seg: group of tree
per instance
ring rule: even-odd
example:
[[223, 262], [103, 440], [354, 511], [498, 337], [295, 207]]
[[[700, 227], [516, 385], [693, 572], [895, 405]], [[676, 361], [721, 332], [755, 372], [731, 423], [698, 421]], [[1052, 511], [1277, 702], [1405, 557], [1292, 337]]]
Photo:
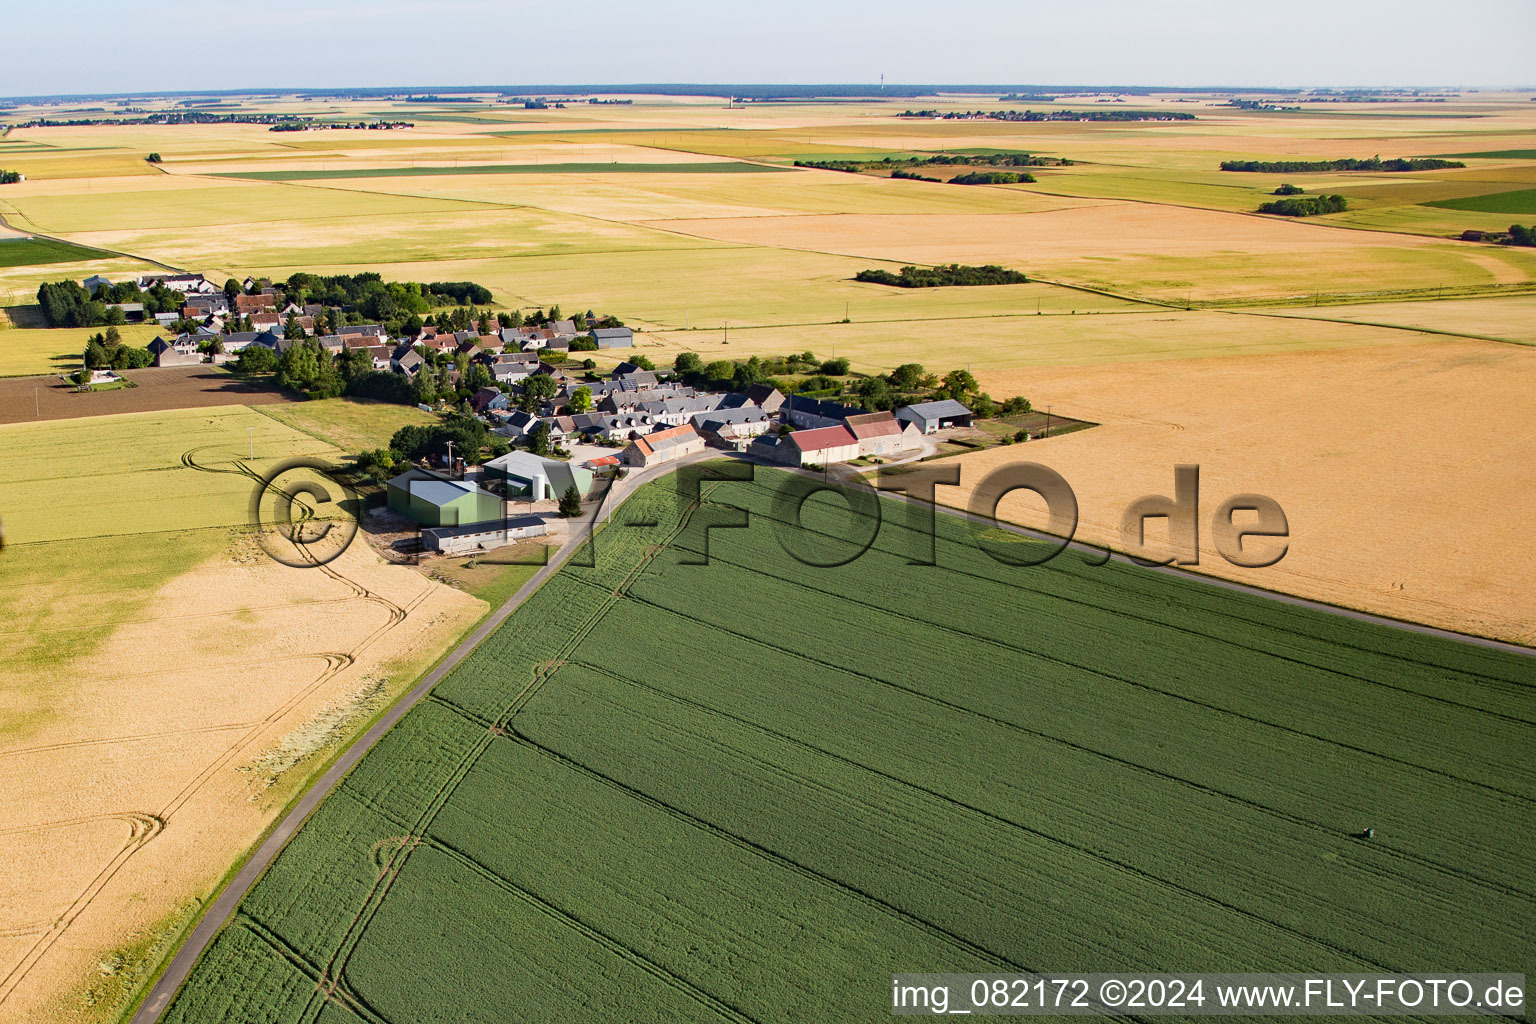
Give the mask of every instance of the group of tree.
[[158, 164], [162, 163], [162, 158], [160, 152], [151, 152], [145, 157], [147, 163], [154, 164]]
[[914, 167], [943, 166], [1013, 167], [1034, 166], [1072, 166], [1070, 159], [1043, 156], [1021, 151], [1000, 151], [988, 154], [937, 154], [920, 157], [887, 157], [877, 160], [796, 160], [794, 166], [854, 173], [892, 171], [892, 177], [921, 177], [895, 171]]
[[963, 185], [1033, 183], [1037, 180], [1033, 175], [1027, 172], [985, 171], [965, 173], [949, 179], [949, 183]]
[[0, 170], [0, 184], [8, 184], [17, 183], [22, 180], [22, 176], [21, 172], [10, 170]]
[[1508, 236], [1508, 245], [1527, 247], [1536, 246], [1536, 226], [1529, 227], [1516, 224], [1512, 224], [1509, 229]]
[[884, 269], [862, 270], [855, 275], [855, 281], [909, 288], [1019, 284], [1026, 283], [1028, 279], [1023, 273], [994, 265], [971, 266], [952, 264], [928, 268], [904, 266], [896, 275]]
[[959, 369], [952, 370], [940, 377], [927, 371], [922, 364], [906, 363], [898, 366], [887, 374], [871, 375], [858, 381], [850, 389], [861, 407], [870, 411], [892, 410], [913, 402], [952, 398], [964, 404], [981, 418], [990, 418], [1000, 415], [1019, 415], [1031, 412], [1031, 405], [1027, 398], [1015, 397], [997, 403], [981, 389], [969, 370]]
[[1282, 196], [1290, 196], [1304, 194], [1305, 190], [1298, 186], [1288, 183], [1283, 183], [1275, 189], [1272, 194]]
[[179, 311], [182, 307], [185, 296], [157, 282], [143, 292], [131, 281], [101, 286], [94, 295], [76, 281], [47, 282], [39, 286], [37, 300], [50, 327], [87, 327], [122, 324], [125, 319], [123, 311], [112, 306], [122, 303], [142, 303], [146, 316]]
[[480, 460], [490, 438], [484, 422], [472, 416], [451, 414], [440, 423], [429, 425], [408, 425], [396, 431], [389, 444], [389, 450], [396, 461], [414, 461], [426, 458], [446, 458], [450, 441], [455, 457], [473, 463]]
[[84, 352], [84, 364], [87, 369], [136, 369], [152, 365], [153, 357], [146, 349], [130, 346], [124, 343], [116, 327], [112, 326], [102, 333], [95, 334], [88, 339]]
[[1347, 209], [1347, 200], [1341, 194], [1324, 195], [1282, 199], [1261, 204], [1258, 209], [1259, 213], [1296, 217], [1303, 217], [1341, 212]]
[[1402, 172], [1466, 167], [1463, 162], [1436, 158], [1402, 158], [1383, 160], [1378, 156], [1365, 159], [1348, 158], [1314, 161], [1275, 161], [1229, 160], [1221, 162], [1220, 169], [1224, 171], [1270, 173], [1298, 173], [1344, 171]]

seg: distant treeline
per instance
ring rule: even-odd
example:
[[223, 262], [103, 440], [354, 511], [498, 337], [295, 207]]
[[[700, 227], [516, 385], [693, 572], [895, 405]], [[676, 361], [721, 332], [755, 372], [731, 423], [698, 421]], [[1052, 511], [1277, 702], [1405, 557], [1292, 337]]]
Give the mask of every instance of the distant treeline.
[[1038, 93], [1010, 93], [999, 97], [999, 102], [1023, 102], [1028, 103], [1033, 102], [1052, 103], [1057, 100], [1058, 96]]
[[1026, 110], [986, 111], [982, 110], [941, 112], [935, 109], [917, 110], [909, 109], [895, 116], [913, 118], [970, 119], [1019, 122], [1072, 121], [1107, 122], [1142, 121], [1177, 121], [1196, 120], [1195, 115], [1185, 112], [1152, 111], [1124, 109], [1109, 109], [1089, 111], [1042, 111]]
[[1222, 171], [1273, 173], [1296, 173], [1342, 171], [1374, 171], [1393, 172], [1416, 171], [1466, 167], [1463, 162], [1432, 158], [1397, 159], [1383, 160], [1378, 156], [1366, 159], [1342, 159], [1318, 161], [1244, 161], [1235, 160], [1222, 161], [1220, 167]]
[[1018, 284], [1027, 283], [1027, 277], [1022, 273], [994, 265], [970, 266], [951, 264], [930, 268], [904, 266], [897, 275], [883, 269], [858, 271], [855, 281], [911, 288]]
[[296, 117], [286, 114], [214, 114], [199, 110], [181, 110], [152, 113], [142, 117], [130, 118], [97, 118], [62, 120], [42, 118], [15, 125], [20, 128], [47, 127], [67, 127], [120, 125], [242, 124], [275, 124], [293, 122]]
[[375, 271], [350, 275], [317, 275], [306, 273], [295, 273], [282, 286], [287, 301], [300, 305], [315, 303], [335, 307], [356, 309], [372, 319], [388, 319], [402, 312], [420, 314], [435, 306], [466, 305], [485, 305], [491, 302], [491, 290], [472, 282], [435, 282], [430, 284], [386, 282]]
[[1341, 194], [1282, 199], [1265, 203], [1258, 208], [1258, 212], [1283, 216], [1302, 217], [1341, 212], [1347, 209], [1347, 200]]

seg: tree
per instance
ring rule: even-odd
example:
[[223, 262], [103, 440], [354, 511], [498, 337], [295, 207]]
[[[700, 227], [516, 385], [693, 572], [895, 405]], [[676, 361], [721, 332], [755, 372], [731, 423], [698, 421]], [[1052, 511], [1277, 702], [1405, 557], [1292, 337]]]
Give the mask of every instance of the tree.
[[389, 448], [379, 448], [360, 453], [354, 460], [354, 470], [361, 476], [376, 483], [383, 483], [393, 475], [396, 459]]
[[888, 410], [894, 407], [895, 397], [886, 379], [880, 376], [871, 376], [859, 382], [857, 389], [863, 407], [867, 410], [873, 411]]
[[562, 517], [572, 518], [582, 515], [582, 502], [580, 494], [573, 483], [566, 488], [559, 500], [559, 510]]
[[919, 388], [926, 372], [922, 364], [912, 363], [904, 363], [893, 369], [889, 376], [890, 382], [893, 387], [903, 391], [913, 391]]
[[249, 344], [240, 352], [235, 364], [235, 369], [242, 374], [265, 373], [274, 372], [278, 367], [278, 359], [275, 353], [264, 345]]
[[697, 353], [689, 352], [681, 352], [674, 358], [674, 370], [680, 376], [685, 378], [701, 373], [705, 367], [701, 358]]
[[477, 389], [494, 386], [495, 381], [485, 364], [477, 361], [472, 364], [464, 377], [465, 385], [471, 389]]
[[551, 454], [552, 446], [550, 438], [551, 430], [550, 425], [546, 422], [541, 420], [528, 435], [528, 441], [529, 451], [536, 455], [547, 457]]
[[583, 413], [590, 412], [593, 406], [593, 398], [591, 388], [584, 385], [573, 391], [569, 405], [571, 412], [576, 413]]
[[151, 152], [146, 157], [146, 162], [153, 164], [160, 164], [162, 161], [161, 153], [157, 152]]
[[547, 374], [533, 374], [522, 381], [522, 393], [518, 404], [520, 410], [531, 414], [537, 413], [545, 402], [553, 399], [559, 388], [553, 377]]
[[305, 330], [299, 323], [295, 314], [290, 314], [286, 322], [284, 330], [284, 337], [289, 340], [302, 340], [308, 336]]
[[651, 371], [655, 371], [656, 367], [653, 361], [648, 357], [642, 354], [634, 354], [629, 357], [628, 361], [643, 370]]
[[964, 403], [979, 391], [979, 386], [973, 375], [968, 370], [956, 369], [945, 374], [942, 383], [943, 388], [951, 398]]
[[838, 358], [822, 361], [820, 368], [820, 372], [825, 375], [832, 376], [842, 376], [848, 374], [850, 367], [850, 361], [846, 358]]
[[223, 286], [223, 292], [231, 308], [234, 308], [237, 296], [243, 294], [243, 289], [241, 283], [231, 278], [226, 280]]
[[734, 380], [736, 365], [732, 360], [717, 360], [711, 362], [704, 367], [702, 373], [711, 386], [718, 387], [728, 386]]

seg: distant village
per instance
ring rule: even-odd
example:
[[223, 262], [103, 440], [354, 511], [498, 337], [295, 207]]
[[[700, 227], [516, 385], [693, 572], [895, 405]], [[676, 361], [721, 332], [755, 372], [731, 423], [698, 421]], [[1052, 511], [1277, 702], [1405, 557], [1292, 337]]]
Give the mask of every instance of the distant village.
[[[133, 303], [111, 304], [127, 319], [196, 328], [156, 338], [146, 347], [155, 367], [252, 363], [273, 367], [296, 347], [311, 346], [394, 379], [403, 395], [417, 394], [435, 373], [466, 400], [459, 413], [483, 426], [493, 457], [476, 467], [451, 450], [424, 451], [386, 482], [387, 509], [419, 526], [424, 549], [443, 554], [489, 549], [548, 532], [544, 512], [574, 517], [603, 478], [686, 459], [713, 449], [780, 466], [820, 468], [854, 461], [887, 462], [931, 453], [935, 434], [972, 425], [973, 410], [951, 397], [874, 411], [822, 397], [787, 395], [768, 382], [715, 390], [696, 386], [701, 374], [663, 371], [638, 354], [598, 378], [593, 359], [573, 364], [571, 352], [631, 349], [633, 330], [594, 313], [494, 329], [488, 314], [470, 329], [450, 331], [428, 324], [411, 337], [393, 339], [382, 324], [338, 324], [331, 333], [316, 333], [330, 311], [321, 305], [287, 303], [279, 290], [248, 278], [233, 296], [198, 274], [144, 275], [135, 282], [139, 290], [168, 289], [183, 296], [181, 309], [147, 315]], [[80, 282], [89, 295], [108, 294], [114, 283], [99, 275]]]

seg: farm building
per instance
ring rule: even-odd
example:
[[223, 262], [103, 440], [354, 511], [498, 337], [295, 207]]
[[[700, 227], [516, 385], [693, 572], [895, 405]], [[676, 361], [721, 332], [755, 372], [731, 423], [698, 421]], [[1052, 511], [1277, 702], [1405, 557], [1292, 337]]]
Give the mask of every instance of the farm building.
[[484, 464], [485, 480], [503, 484], [509, 499], [526, 501], [557, 500], [573, 485], [582, 496], [589, 494], [593, 484], [593, 474], [588, 470], [564, 461], [544, 458], [525, 451], [513, 451]]
[[920, 447], [920, 433], [914, 425], [901, 423], [890, 411], [861, 414], [847, 417], [846, 426], [859, 442], [861, 456], [891, 456]]
[[629, 348], [633, 346], [633, 331], [627, 327], [601, 328], [592, 331], [592, 335], [599, 349]]
[[798, 429], [811, 429], [841, 425], [848, 416], [862, 413], [862, 409], [846, 406], [836, 402], [814, 399], [796, 395], [789, 397], [781, 408], [786, 421]]
[[788, 465], [827, 464], [852, 460], [860, 455], [859, 439], [845, 426], [837, 425], [793, 432], [771, 441], [765, 437], [754, 443], [751, 451], [759, 456]]
[[500, 520], [503, 516], [503, 504], [499, 497], [472, 484], [414, 468], [390, 480], [387, 485], [387, 501], [390, 508], [425, 525], [434, 527], [468, 525]]
[[972, 426], [973, 412], [958, 401], [947, 399], [939, 401], [920, 403], [907, 406], [897, 411], [896, 417], [904, 423], [911, 423], [923, 434], [931, 434], [940, 429], [951, 427], [967, 427]]
[[704, 450], [705, 443], [703, 438], [690, 422], [636, 438], [623, 450], [623, 461], [628, 465], [646, 467], [678, 459]]
[[424, 528], [421, 532], [421, 543], [426, 549], [442, 555], [455, 555], [502, 547], [520, 540], [547, 534], [549, 528], [541, 517], [532, 515], [507, 518], [483, 523], [454, 526]]

